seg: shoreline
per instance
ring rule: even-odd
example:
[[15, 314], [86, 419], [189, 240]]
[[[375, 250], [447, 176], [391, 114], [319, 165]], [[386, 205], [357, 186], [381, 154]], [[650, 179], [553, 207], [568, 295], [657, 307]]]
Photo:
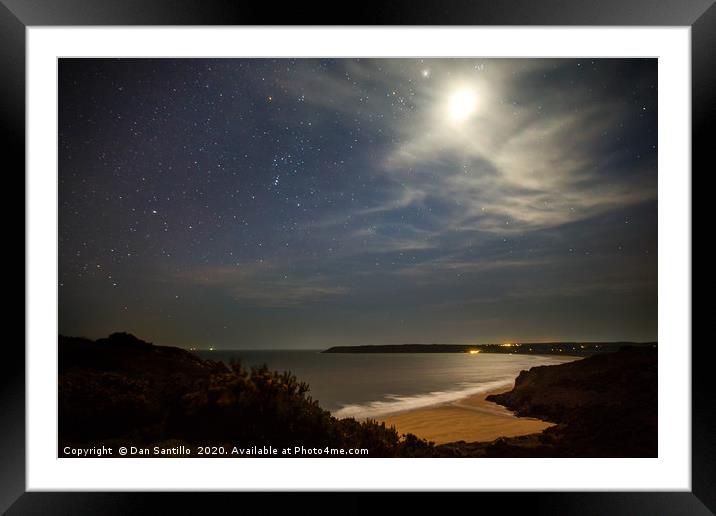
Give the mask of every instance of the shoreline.
[[501, 388], [475, 394], [444, 404], [418, 408], [389, 414], [376, 418], [377, 421], [385, 423], [387, 427], [394, 426], [400, 435], [411, 433], [419, 437], [433, 442], [437, 445], [460, 441], [471, 442], [489, 442], [501, 437], [514, 437], [542, 432], [542, 431], [555, 425], [555, 423], [528, 417], [519, 417], [505, 407], [485, 398], [490, 395], [508, 392], [514, 388], [514, 383], [506, 388]]
[[[450, 402], [386, 414], [375, 419], [389, 426], [394, 426], [400, 435], [411, 433], [419, 437], [433, 442], [437, 445], [461, 441], [470, 442], [490, 442], [501, 437], [515, 437], [538, 433], [557, 424], [531, 417], [520, 417], [506, 407], [486, 399], [489, 395], [502, 394], [511, 391], [515, 385], [516, 376], [510, 385], [470, 395]], [[560, 363], [578, 362], [586, 357], [562, 354], [560, 358], [571, 359]], [[555, 355], [541, 355], [551, 357]]]
[[[471, 395], [446, 403], [385, 414], [375, 419], [389, 427], [394, 426], [399, 434], [413, 434], [420, 438], [433, 442], [437, 445], [461, 441], [470, 442], [490, 442], [501, 437], [515, 437], [538, 433], [557, 424], [552, 422], [530, 417], [520, 417], [506, 407], [486, 399], [490, 395], [510, 392], [515, 386], [514, 380], [510, 385]], [[570, 357], [577, 361], [584, 357]]]
[[266, 366], [247, 370], [237, 363], [230, 369], [221, 361], [206, 361], [180, 348], [154, 345], [126, 333], [116, 333], [98, 340], [59, 336], [58, 351], [58, 456], [65, 456], [64, 447], [120, 446], [199, 447], [208, 442], [230, 448], [238, 441], [250, 446], [270, 444], [275, 447], [322, 444], [346, 448], [370, 445], [370, 457], [656, 457], [658, 453], [657, 350], [626, 347], [617, 352], [522, 370], [512, 382], [506, 377], [496, 384], [482, 384], [484, 391], [466, 390], [432, 405], [393, 406], [379, 417], [363, 421], [353, 418], [337, 419], [306, 394], [308, 386], [289, 373], [272, 371]]

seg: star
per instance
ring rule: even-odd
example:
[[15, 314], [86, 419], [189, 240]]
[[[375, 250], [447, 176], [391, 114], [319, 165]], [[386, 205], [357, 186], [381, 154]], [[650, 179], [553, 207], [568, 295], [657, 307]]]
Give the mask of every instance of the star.
[[[602, 335], [596, 316], [581, 306], [621, 307], [601, 316], [650, 339], [654, 320], [641, 316], [636, 323], [627, 317], [648, 312], [629, 300], [649, 301], [655, 277], [656, 107], [657, 61], [648, 59], [595, 60], [580, 66], [576, 59], [231, 59], [91, 60], [60, 68], [61, 112], [58, 143], [60, 331], [81, 335], [127, 326], [146, 327], [158, 341], [223, 346], [320, 346], [339, 337], [343, 343], [422, 339], [459, 341], [484, 330], [483, 338], [498, 337], [503, 323], [527, 335], [551, 333], [569, 311], [568, 327]], [[202, 309], [174, 315], [171, 325], [152, 316], [164, 310], [158, 285], [176, 308], [197, 301]], [[122, 321], [110, 321], [106, 315], [132, 304]], [[226, 326], [235, 334], [209, 337], [208, 329]], [[582, 272], [580, 261], [590, 260], [588, 275]]]

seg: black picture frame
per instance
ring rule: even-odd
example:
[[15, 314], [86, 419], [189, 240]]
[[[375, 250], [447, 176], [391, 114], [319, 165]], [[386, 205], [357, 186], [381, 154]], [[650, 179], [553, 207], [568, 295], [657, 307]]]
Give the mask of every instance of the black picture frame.
[[[24, 184], [25, 148], [25, 29], [34, 26], [127, 25], [418, 25], [691, 26], [692, 116], [692, 170], [710, 171], [708, 149], [712, 144], [706, 133], [710, 114], [716, 111], [714, 91], [716, 87], [716, 6], [713, 0], [573, 0], [566, 2], [559, 0], [443, 0], [435, 3], [425, 0], [370, 1], [347, 5], [300, 2], [279, 4], [215, 0], [0, 0], [0, 111], [4, 162], [14, 164], [4, 168], [6, 181], [11, 177]], [[213, 507], [237, 508], [235, 496], [243, 497], [241, 503], [252, 503], [259, 493], [172, 494], [158, 493], [25, 493], [25, 354], [18, 340], [6, 341], [0, 361], [0, 420], [3, 426], [0, 441], [0, 509], [10, 514], [130, 514], [150, 512], [153, 505], [162, 509], [160, 513], [211, 513]], [[481, 496], [479, 503], [494, 502], [509, 510], [526, 509], [538, 514], [713, 514], [716, 510], [716, 459], [714, 407], [716, 402], [709, 380], [708, 341], [692, 346], [692, 492], [488, 493], [454, 493], [450, 496]], [[296, 509], [304, 503], [315, 509], [336, 507], [323, 493], [319, 505], [315, 500], [316, 494], [287, 495], [271, 493], [271, 512]], [[340, 502], [343, 512], [349, 513], [368, 510], [379, 502], [377, 494], [350, 493]], [[419, 493], [410, 497], [429, 510], [431, 502]], [[22, 253], [12, 252], [14, 263], [28, 258]], [[9, 310], [20, 310], [20, 303], [14, 300]], [[3, 204], [6, 217], [10, 214], [10, 204]], [[15, 319], [10, 313], [7, 322]]]

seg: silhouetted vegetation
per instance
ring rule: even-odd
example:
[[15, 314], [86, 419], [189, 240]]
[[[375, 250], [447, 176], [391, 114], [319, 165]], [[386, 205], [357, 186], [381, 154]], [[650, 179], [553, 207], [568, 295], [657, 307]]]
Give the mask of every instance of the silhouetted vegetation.
[[64, 447], [113, 447], [114, 457], [118, 446], [186, 446], [194, 452], [197, 446], [296, 448], [369, 449], [369, 457], [563, 457], [628, 457], [657, 456], [657, 352], [654, 346], [626, 347], [615, 353], [597, 355], [565, 364], [535, 367], [518, 375], [514, 390], [488, 398], [525, 416], [538, 417], [558, 424], [538, 434], [498, 439], [490, 443], [460, 442], [435, 446], [413, 435], [399, 435], [395, 430], [373, 420], [336, 419], [309, 396], [309, 386], [288, 372], [277, 373], [264, 366], [247, 369], [239, 362], [227, 364], [201, 359], [190, 352], [173, 347], [155, 346], [126, 333], [116, 333], [103, 340], [59, 337], [59, 453], [62, 457]]
[[433, 445], [414, 436], [399, 436], [395, 429], [373, 421], [359, 422], [351, 418], [339, 420], [323, 409], [308, 394], [310, 387], [289, 372], [278, 373], [265, 366], [246, 369], [238, 361], [229, 365], [201, 359], [191, 353], [177, 348], [154, 346], [127, 334], [115, 334], [95, 342], [86, 339], [59, 337], [59, 419], [60, 455], [64, 446], [151, 446], [160, 443], [183, 444], [190, 446], [255, 446], [323, 448], [366, 448], [372, 457], [427, 456], [434, 454]]

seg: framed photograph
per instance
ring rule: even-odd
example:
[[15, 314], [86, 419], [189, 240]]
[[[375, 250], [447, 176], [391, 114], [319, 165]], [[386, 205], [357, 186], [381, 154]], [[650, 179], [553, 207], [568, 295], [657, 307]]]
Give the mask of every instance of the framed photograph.
[[[455, 2], [436, 8], [427, 2], [366, 5], [349, 22], [308, 11], [216, 3], [32, 2], [2, 0], [3, 107], [7, 152], [25, 172], [25, 348], [9, 348], [4, 367], [2, 508], [10, 513], [82, 514], [144, 512], [165, 492], [351, 492], [406, 491], [471, 492], [554, 513], [572, 513], [587, 504], [597, 513], [713, 513], [713, 394], [706, 382], [708, 361], [692, 343], [691, 264], [691, 169], [705, 159], [707, 114], [712, 110], [716, 10], [709, 1], [609, 4], [542, 2], [536, 5]], [[181, 500], [179, 511], [194, 512], [217, 499]], [[287, 510], [298, 502], [275, 496]]]

